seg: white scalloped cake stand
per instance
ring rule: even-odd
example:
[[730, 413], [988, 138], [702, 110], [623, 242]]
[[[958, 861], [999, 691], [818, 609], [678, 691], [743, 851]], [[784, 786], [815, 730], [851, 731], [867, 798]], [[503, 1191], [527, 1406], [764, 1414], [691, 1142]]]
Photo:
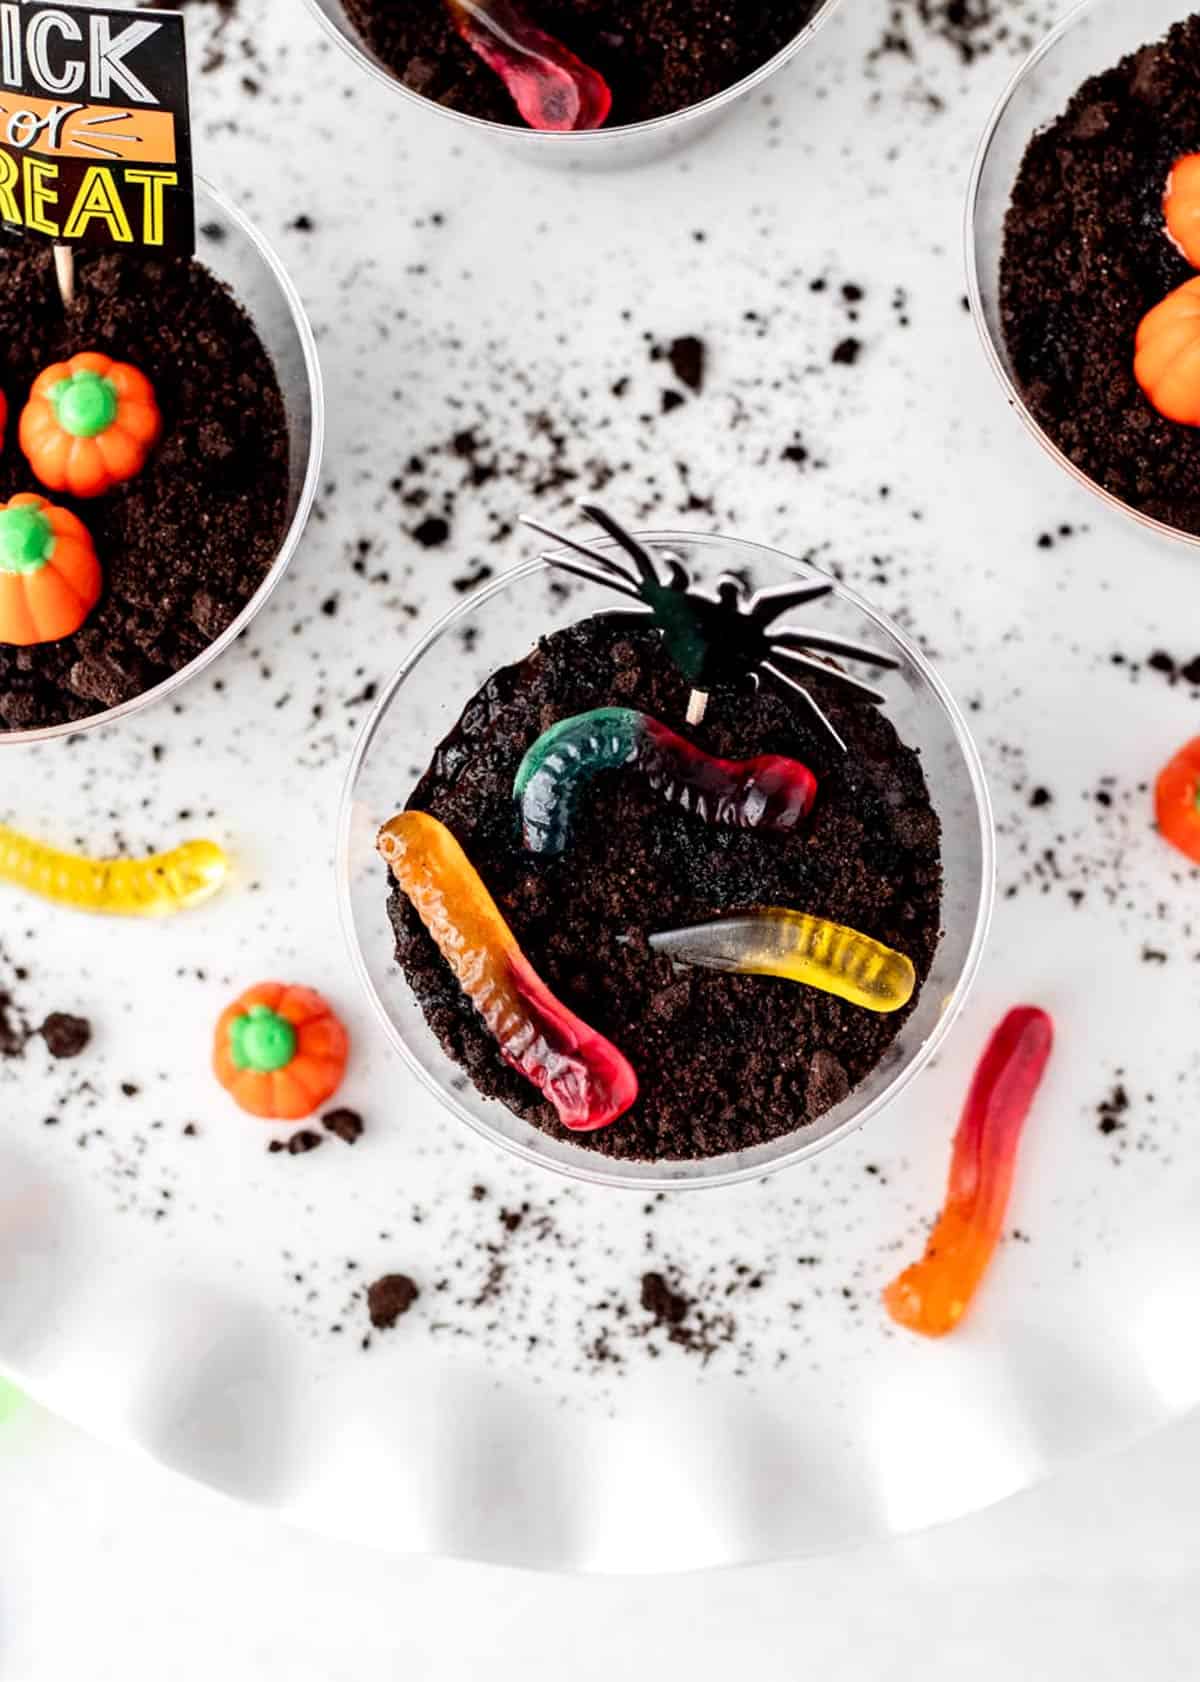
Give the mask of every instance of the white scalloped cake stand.
[[[555, 1567], [653, 1571], [751, 1559], [909, 1530], [966, 1512], [1177, 1415], [1200, 1398], [1198, 1167], [1192, 1143], [1200, 973], [1196, 878], [1153, 835], [1144, 783], [1195, 726], [1195, 690], [1132, 665], [1160, 646], [1188, 658], [1195, 562], [1109, 523], [1036, 452], [1000, 404], [961, 305], [958, 221], [972, 143], [1008, 65], [997, 57], [966, 72], [936, 43], [867, 73], [873, 9], [848, 6], [774, 94], [680, 160], [629, 176], [528, 175], [362, 84], [294, 8], [261, 23], [258, 97], [244, 93], [237, 19], [224, 27], [228, 62], [198, 84], [201, 163], [278, 240], [316, 319], [330, 394], [330, 446], [319, 513], [286, 582], [253, 632], [173, 709], [51, 751], [4, 751], [3, 817], [62, 839], [141, 846], [211, 831], [237, 852], [237, 885], [208, 911], [167, 926], [108, 927], [4, 894], [1, 980], [31, 1013], [80, 1008], [97, 1024], [87, 1058], [53, 1067], [39, 1044], [0, 1073], [0, 1365], [54, 1407], [183, 1471], [323, 1529], [387, 1545]], [[520, 546], [489, 535], [533, 496], [540, 465], [557, 460], [583, 476], [539, 501], [552, 513], [604, 463], [612, 506], [817, 551], [914, 630], [971, 714], [998, 803], [1001, 902], [984, 974], [942, 1060], [866, 1135], [771, 1183], [659, 1202], [568, 1186], [497, 1158], [443, 1116], [382, 1047], [341, 948], [330, 869], [338, 786], [369, 689], [477, 564], [508, 565]], [[951, 1131], [973, 1060], [994, 1020], [1021, 998], [1053, 1011], [1060, 1041], [1022, 1160], [1008, 1241], [962, 1334], [931, 1347], [889, 1330], [876, 1299], [940, 1201]], [[323, 986], [347, 1013], [358, 1048], [344, 1097], [367, 1117], [367, 1135], [299, 1157], [266, 1154], [267, 1131], [228, 1107], [205, 1070], [210, 1021], [237, 986], [275, 972]], [[672, 1268], [737, 1323], [707, 1363], [646, 1329], [637, 1282], [649, 1266]], [[690, 331], [711, 347], [704, 394], [660, 415], [666, 372], [647, 344]], [[396, 1268], [422, 1282], [418, 1306], [364, 1350], [363, 1283]], [[468, 427], [502, 474], [471, 489], [447, 439]], [[246, 193], [246, 159], [283, 124], [295, 140]], [[407, 536], [448, 492], [449, 545], [427, 550]], [[1100, 1109], [1120, 1085], [1130, 1104], [1105, 1134]], [[349, 111], [371, 145], [337, 149]], [[829, 358], [846, 336], [864, 346], [852, 367]], [[511, 1234], [498, 1214], [530, 1207]]]

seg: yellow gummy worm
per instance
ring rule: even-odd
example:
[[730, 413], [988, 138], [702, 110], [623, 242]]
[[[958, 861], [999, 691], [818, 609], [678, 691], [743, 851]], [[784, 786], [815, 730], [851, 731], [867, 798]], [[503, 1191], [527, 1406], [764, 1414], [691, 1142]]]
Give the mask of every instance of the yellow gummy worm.
[[729, 972], [778, 976], [826, 991], [872, 1011], [886, 1013], [901, 1009], [911, 999], [917, 978], [909, 958], [848, 927], [790, 909], [774, 907], [649, 936], [651, 947], [680, 962]]
[[215, 894], [224, 883], [230, 865], [226, 853], [216, 843], [204, 840], [187, 842], [173, 850], [143, 858], [95, 859], [50, 848], [0, 824], [0, 879], [46, 899], [89, 913], [145, 917], [165, 916], [193, 907]]

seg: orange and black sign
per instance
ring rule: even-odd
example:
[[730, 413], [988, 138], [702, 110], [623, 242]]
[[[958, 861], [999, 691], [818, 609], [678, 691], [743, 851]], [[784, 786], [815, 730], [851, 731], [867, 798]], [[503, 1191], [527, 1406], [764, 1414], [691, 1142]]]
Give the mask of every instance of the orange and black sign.
[[179, 13], [0, 1], [0, 222], [53, 241], [164, 249], [187, 255], [194, 251], [194, 208], [184, 24]]

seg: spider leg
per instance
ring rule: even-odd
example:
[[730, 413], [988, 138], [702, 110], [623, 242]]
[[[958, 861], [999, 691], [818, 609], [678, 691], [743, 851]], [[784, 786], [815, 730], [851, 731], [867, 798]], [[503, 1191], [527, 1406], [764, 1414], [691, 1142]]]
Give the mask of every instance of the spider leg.
[[604, 510], [593, 504], [580, 501], [578, 505], [581, 511], [602, 528], [632, 559], [643, 582], [656, 588], [662, 588], [662, 581], [653, 557], [649, 550]]
[[809, 707], [842, 753], [847, 752], [847, 745], [821, 707], [808, 691], [770, 663], [766, 661], [761, 669], [778, 683], [803, 700]]
[[520, 517], [522, 524], [557, 543], [574, 551], [619, 578], [632, 587], [636, 585], [636, 579], [610, 556], [588, 545], [556, 531], [530, 516], [524, 515]]
[[894, 657], [857, 641], [829, 636], [797, 627], [785, 626], [770, 632], [770, 640], [773, 645], [800, 650], [813, 649], [835, 654], [887, 669], [899, 669], [900, 661]]
[[625, 610], [619, 609], [605, 610], [600, 615], [608, 626], [616, 626], [630, 629], [643, 630], [653, 625], [654, 621], [652, 610], [646, 608]]
[[547, 564], [601, 586], [618, 592], [637, 602], [641, 599], [632, 584], [623, 584], [614, 576], [576, 561], [571, 561], [551, 553], [545, 553], [540, 558]]
[[791, 607], [801, 605], [828, 595], [834, 588], [832, 581], [794, 585], [759, 591], [752, 597], [746, 609], [748, 615], [755, 624], [766, 627], [772, 623]]
[[886, 698], [882, 693], [835, 667], [790, 648], [772, 646], [770, 652], [773, 658], [802, 667], [844, 688], [858, 699], [877, 705], [884, 703]]
[[740, 580], [730, 575], [723, 575], [716, 582], [716, 596], [721, 605], [731, 611], [739, 611], [745, 595], [744, 587]]
[[654, 558], [656, 562], [661, 561], [667, 570], [669, 588], [685, 591], [689, 589], [691, 580], [682, 558], [672, 549], [661, 548], [656, 551]]

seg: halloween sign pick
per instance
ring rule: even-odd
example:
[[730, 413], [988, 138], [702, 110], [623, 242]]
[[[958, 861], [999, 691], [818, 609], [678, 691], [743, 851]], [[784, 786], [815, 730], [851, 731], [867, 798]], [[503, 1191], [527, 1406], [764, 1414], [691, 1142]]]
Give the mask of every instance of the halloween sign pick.
[[141, 247], [190, 255], [194, 248], [194, 209], [184, 23], [180, 13], [0, 0], [0, 220], [18, 230], [53, 241], [64, 301], [69, 302], [73, 283], [71, 248], [78, 242], [121, 249]]

